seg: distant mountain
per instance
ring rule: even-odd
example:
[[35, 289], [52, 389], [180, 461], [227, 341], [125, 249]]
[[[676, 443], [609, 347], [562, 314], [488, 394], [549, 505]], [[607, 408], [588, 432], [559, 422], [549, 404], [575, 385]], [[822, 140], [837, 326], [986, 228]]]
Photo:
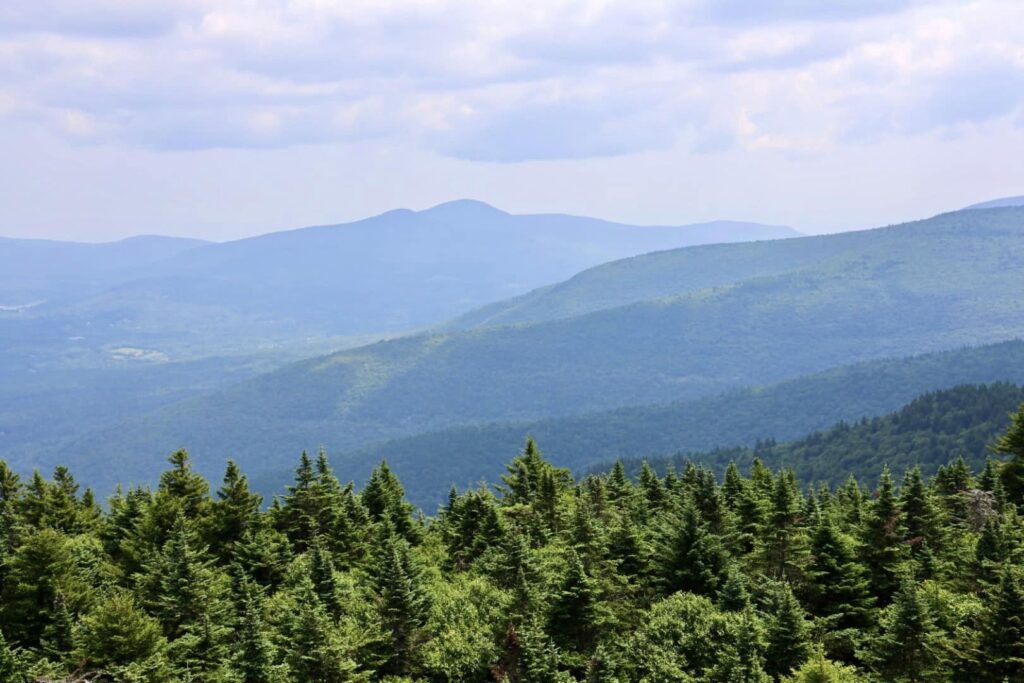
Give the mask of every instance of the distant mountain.
[[147, 267], [154, 263], [209, 243], [199, 240], [158, 236], [139, 236], [115, 242], [93, 243], [68, 242], [32, 239], [0, 238], [0, 307], [11, 309], [40, 302], [55, 297], [79, 296], [106, 288], [125, 280], [144, 275]]
[[[140, 237], [104, 245], [0, 238], [0, 453], [11, 453], [98, 428], [188, 396], [194, 396], [284, 364], [436, 323], [483, 304], [568, 277], [582, 268], [636, 253], [698, 243], [796, 236], [790, 228], [727, 221], [679, 227], [639, 227], [564, 215], [515, 216], [476, 201], [456, 201], [419, 212], [400, 210], [348, 224], [300, 229], [218, 244], [158, 237]], [[87, 396], [107, 394], [107, 401], [90, 401]]]
[[74, 441], [53, 453], [61, 459], [103, 457], [118, 464], [122, 477], [143, 478], [158, 470], [164, 450], [189, 445], [201, 464], [235, 456], [250, 472], [290, 462], [295, 448], [324, 445], [334, 452], [345, 452], [388, 439], [495, 420], [531, 420], [638, 405], [690, 400], [748, 386], [772, 384], [841, 365], [1024, 337], [1024, 208], [959, 211], [922, 221], [866, 232], [661, 252], [601, 266], [529, 297], [515, 324], [395, 339], [291, 365], [207, 397], [179, 404]]
[[[790, 467], [804, 480], [839, 484], [851, 475], [872, 485], [886, 465], [896, 473], [920, 466], [925, 475], [931, 475], [939, 467], [961, 457], [977, 473], [992, 454], [989, 448], [1007, 429], [1011, 416], [1024, 403], [1024, 388], [1010, 383], [997, 383], [989, 385], [966, 385], [922, 395], [892, 414], [852, 422], [842, 422], [828, 429], [785, 443], [763, 443], [754, 448], [724, 449], [703, 453], [685, 453], [647, 460], [657, 471], [664, 472], [670, 464], [680, 470], [689, 461], [700, 462], [722, 471], [731, 460], [745, 469], [756, 456], [771, 468]], [[641, 459], [624, 461], [627, 471], [635, 475], [641, 468]], [[593, 471], [607, 471], [609, 463], [594, 466]]]
[[1024, 206], [1024, 195], [1021, 196], [1007, 197], [995, 199], [971, 205], [964, 208], [969, 209], [984, 209], [1008, 207], [1015, 207]]
[[278, 338], [284, 335], [348, 335], [413, 329], [433, 324], [483, 304], [513, 296], [563, 279], [583, 269], [626, 256], [696, 244], [798, 236], [791, 228], [725, 221], [680, 227], [631, 226], [567, 215], [512, 215], [480, 202], [461, 199], [423, 211], [397, 210], [353, 223], [298, 229], [209, 246], [182, 254], [148, 268], [147, 275], [75, 305], [70, 312], [100, 315], [111, 310], [141, 311], [158, 301], [162, 317], [177, 321], [201, 320], [212, 331], [226, 326], [217, 323], [219, 314], [250, 333]]
[[[430, 509], [439, 501], [426, 497], [455, 484], [462, 486], [497, 480], [509, 458], [521, 449], [528, 435], [534, 436], [550, 460], [578, 471], [603, 468], [616, 458], [660, 458], [675, 453], [754, 445], [759, 440], [792, 440], [844, 421], [850, 423], [892, 412], [922, 394], [963, 384], [1024, 383], [1024, 340], [845, 366], [774, 385], [734, 391], [711, 397], [667, 404], [640, 406], [527, 422], [479, 424], [377, 443], [352, 452], [331, 454], [333, 463], [348, 476], [362, 480], [382, 457], [398, 472], [416, 473], [406, 481], [410, 497]], [[274, 476], [264, 475], [269, 487], [286, 480], [291, 473], [284, 468]], [[976, 459], [984, 454], [971, 452]]]

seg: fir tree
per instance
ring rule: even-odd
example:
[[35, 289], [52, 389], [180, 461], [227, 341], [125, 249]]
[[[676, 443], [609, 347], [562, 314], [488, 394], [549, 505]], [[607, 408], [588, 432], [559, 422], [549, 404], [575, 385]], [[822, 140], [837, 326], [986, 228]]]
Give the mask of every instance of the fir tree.
[[390, 658], [385, 664], [385, 670], [395, 673], [407, 673], [412, 666], [416, 647], [429, 610], [429, 598], [424, 587], [421, 570], [412, 557], [408, 543], [392, 534], [385, 539], [377, 558], [374, 577], [380, 601], [379, 606], [380, 618], [391, 639]]
[[569, 651], [578, 652], [586, 652], [594, 645], [601, 619], [600, 598], [596, 584], [587, 573], [581, 560], [575, 551], [570, 551], [568, 559], [568, 571], [554, 599], [549, 616], [549, 627], [557, 642]]
[[772, 585], [765, 608], [767, 616], [766, 641], [764, 658], [766, 671], [776, 679], [801, 666], [808, 656], [810, 649], [809, 626], [806, 619], [806, 614], [787, 583], [777, 582]]
[[247, 480], [233, 460], [229, 459], [221, 487], [216, 492], [218, 500], [214, 505], [213, 519], [216, 533], [212, 536], [219, 554], [225, 561], [229, 558], [235, 547], [247, 533], [254, 532], [261, 526], [259, 513], [262, 502], [262, 497], [250, 491]]
[[915, 557], [919, 555], [924, 546], [934, 551], [940, 551], [943, 546], [943, 529], [944, 521], [927, 488], [922, 479], [920, 469], [916, 466], [906, 474], [900, 493], [900, 505], [904, 518], [907, 540]]
[[882, 622], [881, 632], [871, 643], [864, 657], [878, 674], [888, 681], [908, 681], [914, 683], [946, 679], [940, 672], [942, 653], [941, 633], [936, 626], [926, 603], [922, 598], [916, 585], [911, 579], [904, 579]]
[[986, 610], [982, 624], [978, 655], [977, 680], [997, 682], [1007, 680], [1013, 682], [1024, 681], [1024, 592], [1019, 578], [1008, 565], [1002, 572], [999, 582], [986, 601]]
[[670, 526], [663, 531], [660, 578], [666, 594], [681, 590], [707, 595], [714, 595], [723, 579], [727, 558], [718, 538], [711, 534], [694, 505], [688, 502], [684, 505], [679, 522]]
[[857, 561], [851, 540], [841, 533], [831, 517], [823, 514], [819, 519], [812, 538], [811, 555], [813, 559], [808, 571], [808, 603], [812, 614], [818, 618], [827, 635], [827, 648], [832, 656], [847, 661], [852, 661], [855, 648], [861, 636], [870, 625], [872, 600], [868, 580], [862, 567]]
[[760, 552], [760, 563], [768, 577], [777, 580], [796, 581], [801, 574], [806, 552], [806, 545], [802, 528], [800, 526], [801, 521], [799, 492], [792, 471], [785, 471], [777, 477], [773, 486], [769, 513], [760, 534], [763, 539]]
[[994, 448], [995, 452], [1010, 456], [1010, 460], [1003, 465], [999, 474], [1000, 479], [1009, 501], [1018, 504], [1024, 503], [1024, 403], [1019, 410], [1012, 415], [1010, 426], [997, 442]]
[[901, 513], [895, 497], [893, 483], [888, 468], [885, 468], [881, 477], [876, 499], [865, 515], [862, 539], [862, 556], [870, 574], [872, 589], [877, 598], [884, 604], [888, 603], [899, 585], [901, 564], [904, 560], [906, 547], [904, 543], [905, 532]]

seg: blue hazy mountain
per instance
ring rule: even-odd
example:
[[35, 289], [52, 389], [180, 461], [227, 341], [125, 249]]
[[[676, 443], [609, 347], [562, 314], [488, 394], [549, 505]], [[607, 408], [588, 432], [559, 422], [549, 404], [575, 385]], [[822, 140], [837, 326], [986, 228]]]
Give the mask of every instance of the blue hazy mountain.
[[[193, 449], [199, 462], [218, 463], [232, 455], [253, 472], [291, 462], [295, 450], [323, 445], [333, 452], [346, 452], [389, 439], [498, 420], [526, 421], [641, 405], [693, 400], [744, 387], [773, 384], [843, 365], [1008, 340], [1024, 336], [1024, 268], [1024, 207], [953, 212], [921, 221], [856, 233], [664, 251], [602, 265], [507, 305], [518, 314], [509, 324], [402, 337], [293, 364], [206, 397], [198, 397], [70, 441], [52, 454], [57, 458], [114, 458], [125, 473], [145, 478], [160, 468], [164, 452], [183, 445]], [[459, 476], [454, 463], [442, 476]]]
[[971, 209], [983, 209], [1024, 206], [1024, 195], [1016, 196], [1000, 198], [974, 204], [964, 208]]

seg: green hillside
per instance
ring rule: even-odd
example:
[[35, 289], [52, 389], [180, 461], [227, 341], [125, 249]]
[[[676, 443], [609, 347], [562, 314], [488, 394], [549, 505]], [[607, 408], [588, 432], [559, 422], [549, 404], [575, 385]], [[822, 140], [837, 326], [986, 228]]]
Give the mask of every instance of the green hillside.
[[[850, 476], [866, 480], [877, 478], [885, 466], [898, 470], [920, 466], [925, 475], [932, 473], [939, 467], [961, 456], [972, 469], [981, 469], [992, 454], [990, 447], [1010, 423], [1010, 415], [1024, 403], [1024, 388], [1010, 383], [997, 383], [989, 385], [964, 385], [923, 395], [893, 414], [850, 422], [842, 422], [829, 429], [786, 443], [762, 442], [751, 448], [721, 449], [705, 453], [691, 453], [648, 459], [649, 464], [662, 473], [670, 466], [681, 468], [694, 461], [720, 470], [733, 460], [743, 468], [757, 457], [770, 466], [792, 468], [803, 479], [838, 484]], [[637, 475], [641, 468], [641, 459], [624, 460], [627, 472]], [[608, 468], [598, 464], [593, 471], [603, 471]]]
[[[409, 497], [431, 508], [437, 501], [426, 498], [430, 491], [444, 490], [451, 482], [461, 486], [494, 479], [509, 455], [518, 451], [528, 435], [532, 435], [557, 464], [577, 471], [618, 458], [633, 459], [728, 447], [751, 446], [760, 440], [788, 441], [828, 428], [841, 421], [852, 422], [893, 412], [924, 393], [964, 384], [986, 384], [1001, 381], [1024, 385], [1024, 341], [1013, 342], [840, 367], [776, 385], [733, 391], [717, 396], [662, 405], [635, 406], [587, 414], [525, 422], [472, 425], [392, 440], [333, 456], [345, 473], [361, 481], [382, 456], [400, 473], [417, 473], [408, 483]], [[264, 475], [269, 490], [289, 476], [283, 467], [275, 477]]]
[[[565, 282], [478, 309], [456, 319], [450, 326], [457, 328], [527, 323], [554, 319], [688, 293], [714, 291], [752, 282], [769, 289], [773, 283], [791, 281], [809, 286], [814, 278], [828, 279], [843, 275], [859, 279], [877, 274], [886, 276], [889, 286], [898, 282], [910, 293], [930, 292], [929, 287], [948, 274], [973, 271], [974, 263], [959, 263], [949, 248], [966, 248], [965, 259], [993, 260], [1003, 268], [1014, 263], [997, 252], [997, 243], [1012, 234], [1019, 240], [1024, 207], [1012, 206], [958, 211], [915, 222], [871, 230], [778, 241], [751, 242], [735, 245], [710, 245], [643, 255], [606, 264], [582, 272]], [[936, 258], [943, 262], [945, 270], [932, 270]]]
[[[298, 445], [344, 452], [390, 438], [496, 420], [532, 420], [628, 406], [689, 400], [747, 386], [771, 384], [851, 363], [1002, 341], [1024, 336], [1024, 270], [1024, 208], [966, 211], [866, 233], [786, 240], [773, 243], [774, 255], [743, 245], [720, 247], [722, 254], [748, 254], [751, 264], [824, 244], [820, 262], [791, 271], [541, 323], [400, 338], [292, 365], [211, 396], [179, 404], [77, 440], [52, 455], [63, 460], [89, 461], [100, 457], [120, 463], [124, 477], [151, 477], [169, 444], [192, 447], [200, 464], [233, 455], [254, 471], [278, 466]], [[682, 249], [611, 265], [624, 289], [644, 280], [649, 260], [661, 264], [675, 256], [682, 271], [693, 261], [693, 250]]]

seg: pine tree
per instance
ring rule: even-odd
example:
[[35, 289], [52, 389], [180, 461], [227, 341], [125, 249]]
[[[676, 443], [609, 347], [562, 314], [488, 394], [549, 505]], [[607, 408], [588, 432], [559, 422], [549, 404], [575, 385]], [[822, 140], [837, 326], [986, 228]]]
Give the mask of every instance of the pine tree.
[[1007, 679], [1010, 683], [1024, 681], [1024, 591], [1019, 578], [1008, 565], [1002, 572], [999, 583], [986, 600], [986, 609], [981, 628], [981, 637], [978, 649], [978, 666], [975, 680], [996, 683]]
[[870, 588], [865, 572], [857, 560], [851, 540], [841, 533], [831, 517], [823, 515], [819, 519], [812, 538], [811, 555], [813, 559], [808, 571], [808, 603], [812, 614], [819, 619], [821, 625], [827, 632], [827, 647], [831, 656], [847, 661], [852, 661], [855, 648], [864, 632], [871, 625], [871, 608], [873, 600], [870, 594]]
[[379, 610], [383, 625], [391, 640], [390, 657], [383, 667], [386, 671], [399, 674], [408, 672], [414, 663], [416, 647], [429, 610], [429, 597], [423, 584], [422, 572], [412, 557], [408, 542], [392, 534], [385, 539], [378, 553], [374, 577], [377, 593], [380, 599]]
[[1009, 501], [1018, 504], [1024, 503], [1024, 403], [1019, 410], [1011, 416], [1011, 424], [995, 445], [995, 452], [1011, 456], [1010, 460], [1002, 465], [999, 475], [1000, 479]]
[[862, 555], [870, 576], [872, 590], [882, 604], [888, 604], [899, 585], [901, 565], [905, 558], [906, 547], [904, 543], [905, 532], [901, 512], [896, 501], [892, 479], [889, 470], [885, 467], [881, 477], [876, 499], [865, 515], [862, 539]]
[[228, 659], [227, 643], [229, 630], [226, 623], [228, 608], [223, 595], [223, 578], [212, 569], [212, 561], [205, 548], [199, 545], [187, 519], [183, 514], [179, 514], [162, 552], [150, 563], [145, 580], [150, 587], [153, 611], [163, 624], [164, 632], [170, 643], [171, 660], [179, 672], [216, 678]]
[[236, 644], [233, 667], [242, 683], [276, 683], [284, 680], [285, 668], [276, 663], [277, 653], [265, 629], [262, 596], [260, 589], [249, 581], [244, 581], [241, 592], [236, 631]]
[[752, 610], [748, 608], [739, 615], [738, 621], [733, 628], [732, 641], [719, 657], [712, 680], [730, 683], [771, 683], [772, 679], [764, 670], [764, 644], [760, 626]]
[[667, 496], [665, 489], [662, 484], [657, 475], [646, 460], [642, 464], [639, 479], [639, 489], [642, 494], [646, 509], [650, 512], [656, 511], [662, 508], [665, 503]]
[[159, 622], [140, 608], [131, 592], [123, 589], [115, 589], [96, 602], [92, 610], [82, 617], [81, 626], [74, 634], [76, 655], [87, 669], [106, 671], [114, 680], [134, 680], [160, 683], [173, 680], [166, 656], [167, 644]]
[[770, 509], [765, 524], [761, 530], [760, 535], [763, 540], [760, 551], [760, 563], [768, 577], [777, 580], [796, 581], [800, 577], [806, 554], [806, 544], [801, 524], [800, 501], [799, 492], [792, 471], [784, 471], [776, 478], [772, 491]]
[[919, 467], [915, 467], [906, 474], [900, 493], [900, 507], [904, 515], [907, 539], [913, 555], [917, 558], [924, 546], [934, 551], [941, 551], [944, 545], [943, 518], [930, 493], [924, 484]]
[[908, 681], [914, 683], [946, 679], [940, 669], [942, 654], [941, 632], [936, 626], [927, 606], [913, 580], [904, 579], [882, 622], [881, 633], [873, 639], [864, 657], [878, 674], [888, 681]]
[[334, 624], [316, 595], [313, 585], [307, 578], [297, 588], [295, 594], [295, 608], [284, 628], [287, 645], [286, 658], [289, 680], [323, 683], [349, 683], [366, 679], [359, 671], [359, 665], [353, 658], [350, 649], [341, 637]]
[[342, 617], [344, 610], [341, 591], [335, 576], [334, 562], [319, 536], [313, 539], [310, 555], [310, 578], [321, 602], [329, 615], [337, 621]]
[[776, 679], [801, 666], [808, 656], [810, 651], [809, 627], [804, 610], [795, 597], [789, 585], [784, 582], [777, 582], [772, 585], [765, 608], [767, 616], [766, 641], [764, 660], [766, 671]]
[[742, 612], [750, 606], [750, 595], [748, 582], [744, 575], [735, 564], [730, 564], [726, 572], [726, 577], [718, 596], [718, 605], [724, 612]]
[[286, 534], [298, 552], [304, 551], [311, 539], [322, 530], [317, 528], [316, 509], [315, 477], [312, 463], [306, 451], [302, 451], [293, 484], [287, 487], [287, 494], [276, 515], [277, 527]]
[[718, 538], [712, 535], [693, 504], [687, 501], [682, 510], [678, 524], [673, 524], [663, 531], [661, 558], [660, 578], [665, 595], [680, 590], [714, 596], [724, 578], [727, 556]]
[[216, 492], [218, 500], [214, 505], [213, 524], [216, 531], [212, 539], [218, 555], [224, 560], [229, 560], [235, 547], [247, 533], [256, 531], [260, 526], [260, 508], [262, 504], [262, 497], [250, 491], [247, 478], [241, 472], [233, 460], [229, 459], [221, 487]]
[[373, 471], [361, 495], [362, 501], [374, 522], [388, 525], [409, 542], [416, 545], [421, 537], [421, 529], [412, 516], [413, 507], [404, 500], [404, 490], [399, 480], [390, 468], [386, 461], [382, 461]]
[[608, 552], [609, 557], [615, 564], [617, 572], [629, 582], [635, 585], [645, 580], [649, 573], [650, 562], [648, 549], [635, 523], [627, 517], [620, 520], [611, 532], [609, 539]]
[[603, 620], [599, 592], [595, 583], [587, 573], [581, 560], [575, 551], [570, 550], [568, 557], [568, 571], [553, 601], [549, 616], [549, 627], [557, 642], [568, 651], [579, 653], [587, 652], [594, 644]]
[[621, 460], [617, 459], [616, 460], [609, 476], [608, 484], [609, 498], [613, 503], [621, 504], [630, 498], [632, 491], [632, 483], [628, 478]]

